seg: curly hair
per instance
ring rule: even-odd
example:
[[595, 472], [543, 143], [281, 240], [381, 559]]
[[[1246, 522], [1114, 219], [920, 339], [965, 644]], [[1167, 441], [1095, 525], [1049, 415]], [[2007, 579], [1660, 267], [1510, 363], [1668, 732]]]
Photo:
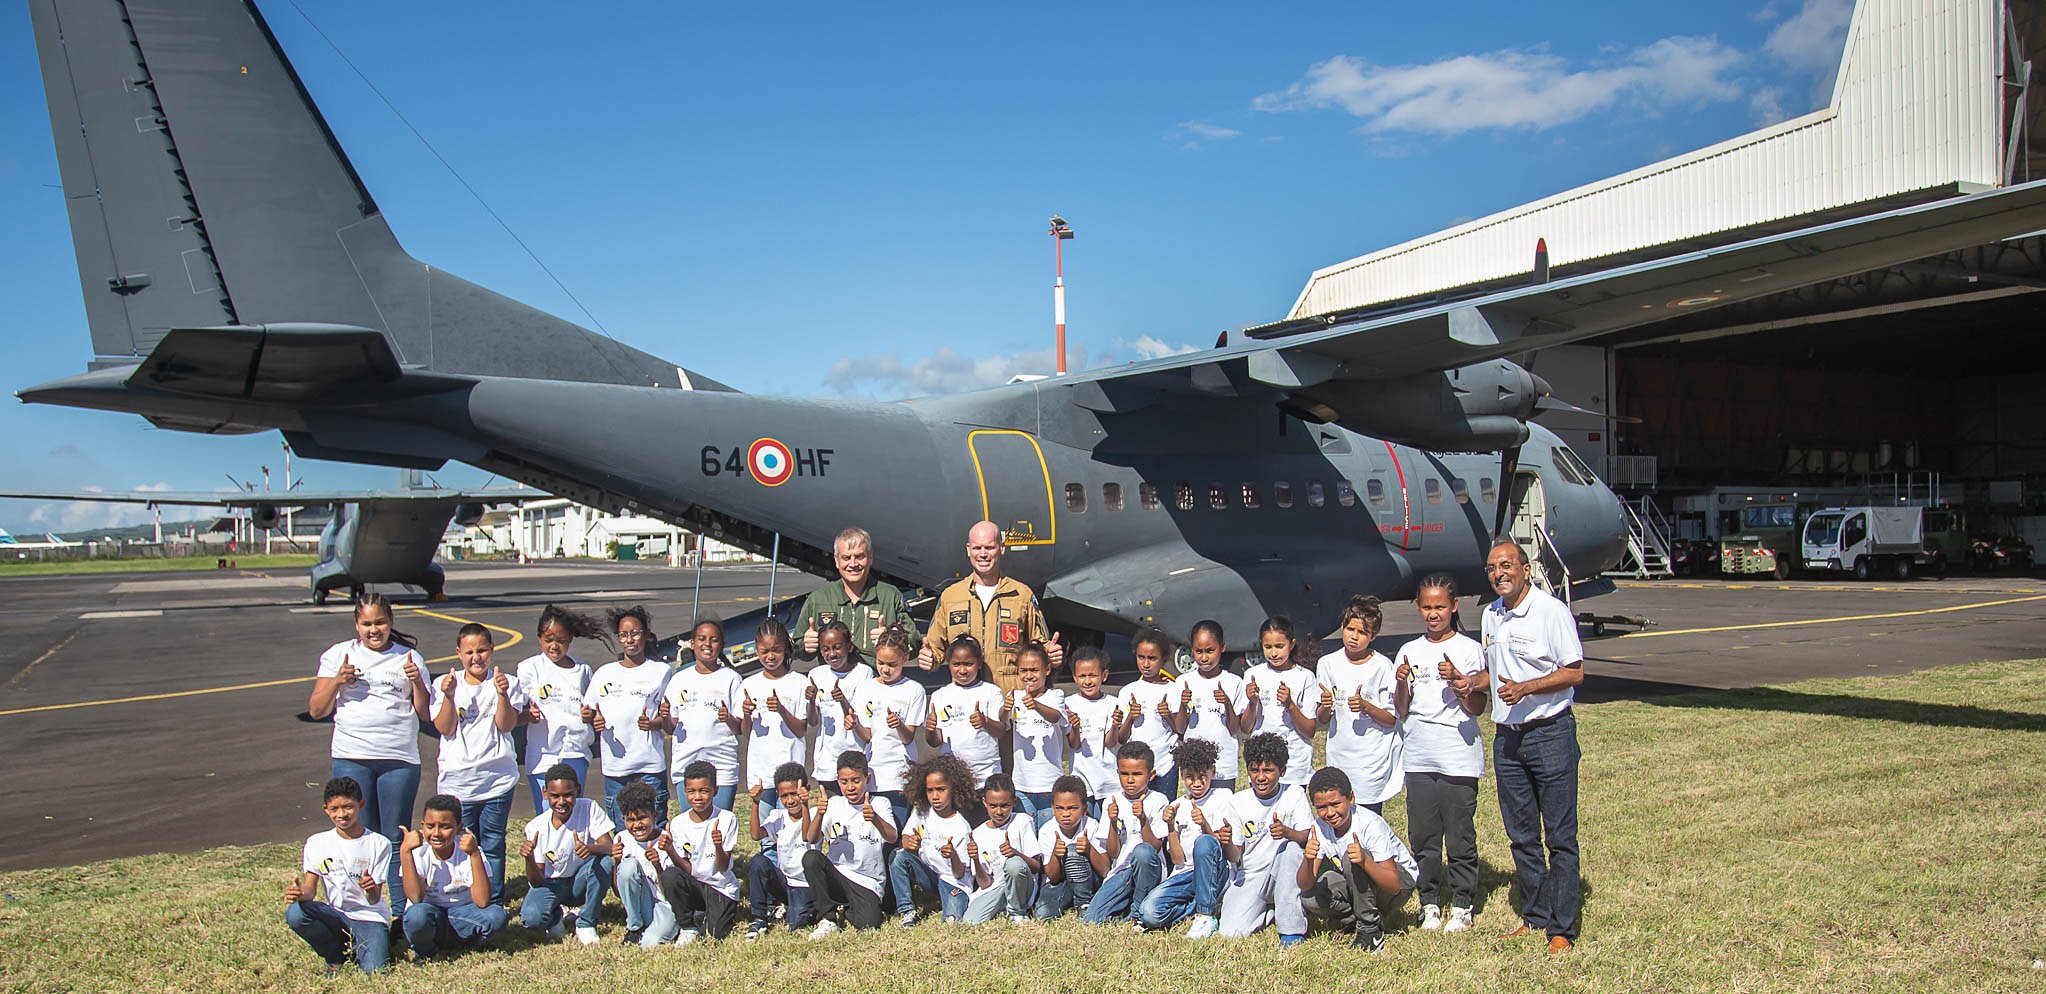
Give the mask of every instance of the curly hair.
[[907, 798], [916, 810], [929, 814], [931, 808], [925, 788], [929, 775], [935, 773], [943, 775], [952, 789], [954, 810], [970, 809], [977, 805], [974, 775], [964, 761], [952, 754], [941, 754], [928, 757], [911, 765], [906, 772], [903, 789]]
[[1215, 773], [1219, 754], [1218, 748], [1215, 743], [1198, 737], [1188, 737], [1172, 749], [1171, 753], [1179, 769], [1186, 773]]

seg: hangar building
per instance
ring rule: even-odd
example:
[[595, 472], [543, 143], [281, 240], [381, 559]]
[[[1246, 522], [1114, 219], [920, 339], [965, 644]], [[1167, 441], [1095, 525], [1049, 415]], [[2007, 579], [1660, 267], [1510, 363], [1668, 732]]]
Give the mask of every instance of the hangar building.
[[[2046, 521], [2046, 420], [2033, 412], [2046, 393], [2046, 359], [2037, 292], [2046, 288], [2046, 241], [2034, 234], [1741, 304], [1686, 314], [1580, 345], [1543, 351], [1537, 369], [1570, 403], [1640, 421], [1620, 424], [1563, 414], [1544, 419], [1617, 489], [1673, 512], [1685, 498], [1740, 487], [1863, 487], [1987, 506], [1992, 491], [2007, 529], [2036, 529]], [[2046, 26], [2043, 0], [1859, 0], [1828, 105], [1802, 117], [1321, 269], [1307, 281], [1287, 319], [1371, 312], [1473, 296], [1529, 280], [1538, 239], [1545, 240], [1555, 278], [2046, 177]], [[1714, 520], [1695, 516], [1675, 526], [1696, 539], [1716, 535]]]

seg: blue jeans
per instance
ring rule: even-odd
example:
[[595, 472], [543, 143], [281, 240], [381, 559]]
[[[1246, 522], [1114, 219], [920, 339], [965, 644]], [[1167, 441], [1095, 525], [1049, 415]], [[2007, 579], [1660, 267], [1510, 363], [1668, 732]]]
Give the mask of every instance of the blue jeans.
[[[536, 815], [546, 814], [548, 810], [544, 797], [544, 770], [528, 773], [527, 779]], [[586, 778], [590, 763], [587, 758], [565, 759], [560, 761], [575, 770], [579, 787]]]
[[360, 969], [367, 974], [386, 968], [389, 958], [390, 929], [384, 922], [362, 921], [346, 917], [326, 902], [303, 900], [288, 905], [285, 910], [285, 921], [290, 930], [306, 941], [328, 964], [337, 965], [347, 962], [350, 950]]
[[497, 797], [480, 801], [463, 801], [461, 821], [463, 829], [475, 835], [485, 864], [493, 905], [501, 903], [503, 896], [506, 855], [506, 833], [513, 792], [509, 791]]
[[560, 918], [564, 905], [577, 905], [585, 918], [573, 924], [594, 926], [614, 872], [612, 857], [607, 855], [585, 861], [573, 877], [549, 878], [529, 881], [529, 889], [521, 905], [521, 922], [524, 927], [536, 930], [551, 928]]
[[807, 927], [811, 922], [811, 893], [809, 887], [792, 887], [788, 885], [784, 874], [775, 859], [765, 854], [757, 854], [751, 859], [748, 885], [749, 889], [752, 927], [766, 928], [772, 920], [772, 908], [777, 903], [786, 905], [786, 925], [792, 931]]
[[1148, 843], [1138, 842], [1128, 863], [1101, 882], [1082, 916], [1083, 921], [1097, 924], [1115, 920], [1134, 919], [1137, 909], [1159, 882], [1162, 864], [1157, 849]]
[[1531, 927], [1575, 941], [1578, 935], [1580, 903], [1579, 851], [1577, 837], [1578, 766], [1581, 757], [1573, 714], [1566, 712], [1551, 724], [1519, 731], [1500, 725], [1494, 739], [1494, 773], [1505, 832], [1510, 841], [1521, 898], [1520, 916]]
[[1051, 806], [1052, 792], [1045, 792], [1018, 792], [1017, 799], [1021, 811], [1031, 816], [1035, 825], [1040, 828], [1052, 818]]
[[963, 921], [970, 898], [965, 891], [939, 881], [933, 871], [913, 852], [898, 850], [889, 863], [889, 878], [895, 898], [897, 913], [909, 913], [915, 910], [913, 886], [919, 884], [938, 897], [944, 918]]
[[1147, 930], [1168, 929], [1191, 914], [1217, 915], [1220, 907], [1222, 891], [1227, 882], [1227, 869], [1219, 841], [1213, 836], [1204, 834], [1196, 840], [1190, 859], [1192, 869], [1160, 882], [1138, 906], [1136, 919]]
[[1074, 847], [1069, 846], [1060, 866], [1063, 874], [1062, 879], [1054, 883], [1047, 876], [1045, 884], [1039, 888], [1032, 915], [1039, 920], [1048, 920], [1058, 917], [1069, 908], [1083, 910], [1089, 907], [1095, 895], [1100, 880], [1090, 861]]
[[331, 776], [352, 778], [362, 790], [364, 801], [359, 816], [362, 826], [391, 840], [391, 855], [386, 874], [386, 888], [394, 918], [401, 915], [406, 904], [399, 861], [403, 835], [402, 827], [411, 823], [421, 775], [420, 765], [396, 760], [360, 760], [336, 758], [332, 760]]
[[471, 904], [460, 904], [446, 909], [428, 902], [409, 905], [403, 917], [403, 930], [410, 948], [417, 957], [429, 957], [442, 948], [480, 948], [505, 929], [508, 921], [508, 911], [495, 903], [480, 909]]
[[678, 935], [680, 927], [672, 907], [659, 901], [660, 881], [646, 874], [638, 860], [627, 860], [616, 868], [616, 888], [625, 910], [627, 930], [641, 932], [640, 947], [651, 949], [673, 940]]
[[622, 829], [625, 823], [616, 805], [616, 797], [629, 782], [642, 782], [655, 790], [656, 825], [665, 825], [671, 819], [668, 813], [669, 797], [669, 787], [666, 778], [661, 774], [646, 773], [642, 774], [629, 774], [622, 777], [605, 776], [605, 809], [615, 828]]

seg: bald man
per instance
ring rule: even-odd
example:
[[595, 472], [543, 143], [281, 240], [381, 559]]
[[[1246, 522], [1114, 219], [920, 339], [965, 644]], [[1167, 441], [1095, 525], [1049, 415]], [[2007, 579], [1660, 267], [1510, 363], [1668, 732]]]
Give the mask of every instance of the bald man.
[[1004, 550], [1000, 526], [984, 519], [969, 530], [965, 551], [973, 574], [950, 585], [942, 593], [919, 657], [919, 665], [930, 670], [944, 659], [949, 643], [959, 635], [971, 635], [982, 644], [991, 680], [1006, 691], [1020, 687], [1016, 664], [1017, 653], [1030, 642], [1043, 642], [1053, 668], [1061, 665], [1064, 652], [1058, 636], [1048, 632], [1033, 590], [1001, 572], [1001, 560]]

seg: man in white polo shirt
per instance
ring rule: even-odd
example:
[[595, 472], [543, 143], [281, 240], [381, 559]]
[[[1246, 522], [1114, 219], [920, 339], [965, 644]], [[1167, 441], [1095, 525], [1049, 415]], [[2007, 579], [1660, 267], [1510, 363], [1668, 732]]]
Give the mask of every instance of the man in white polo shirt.
[[1522, 921], [1507, 938], [1545, 930], [1552, 954], [1570, 950], [1579, 930], [1580, 888], [1577, 813], [1579, 749], [1572, 707], [1575, 689], [1583, 680], [1583, 651], [1575, 620], [1564, 603], [1532, 585], [1527, 554], [1512, 538], [1499, 538], [1487, 553], [1486, 578], [1499, 597], [1483, 611], [1483, 658], [1493, 687], [1494, 771], [1502, 817], [1514, 858]]

